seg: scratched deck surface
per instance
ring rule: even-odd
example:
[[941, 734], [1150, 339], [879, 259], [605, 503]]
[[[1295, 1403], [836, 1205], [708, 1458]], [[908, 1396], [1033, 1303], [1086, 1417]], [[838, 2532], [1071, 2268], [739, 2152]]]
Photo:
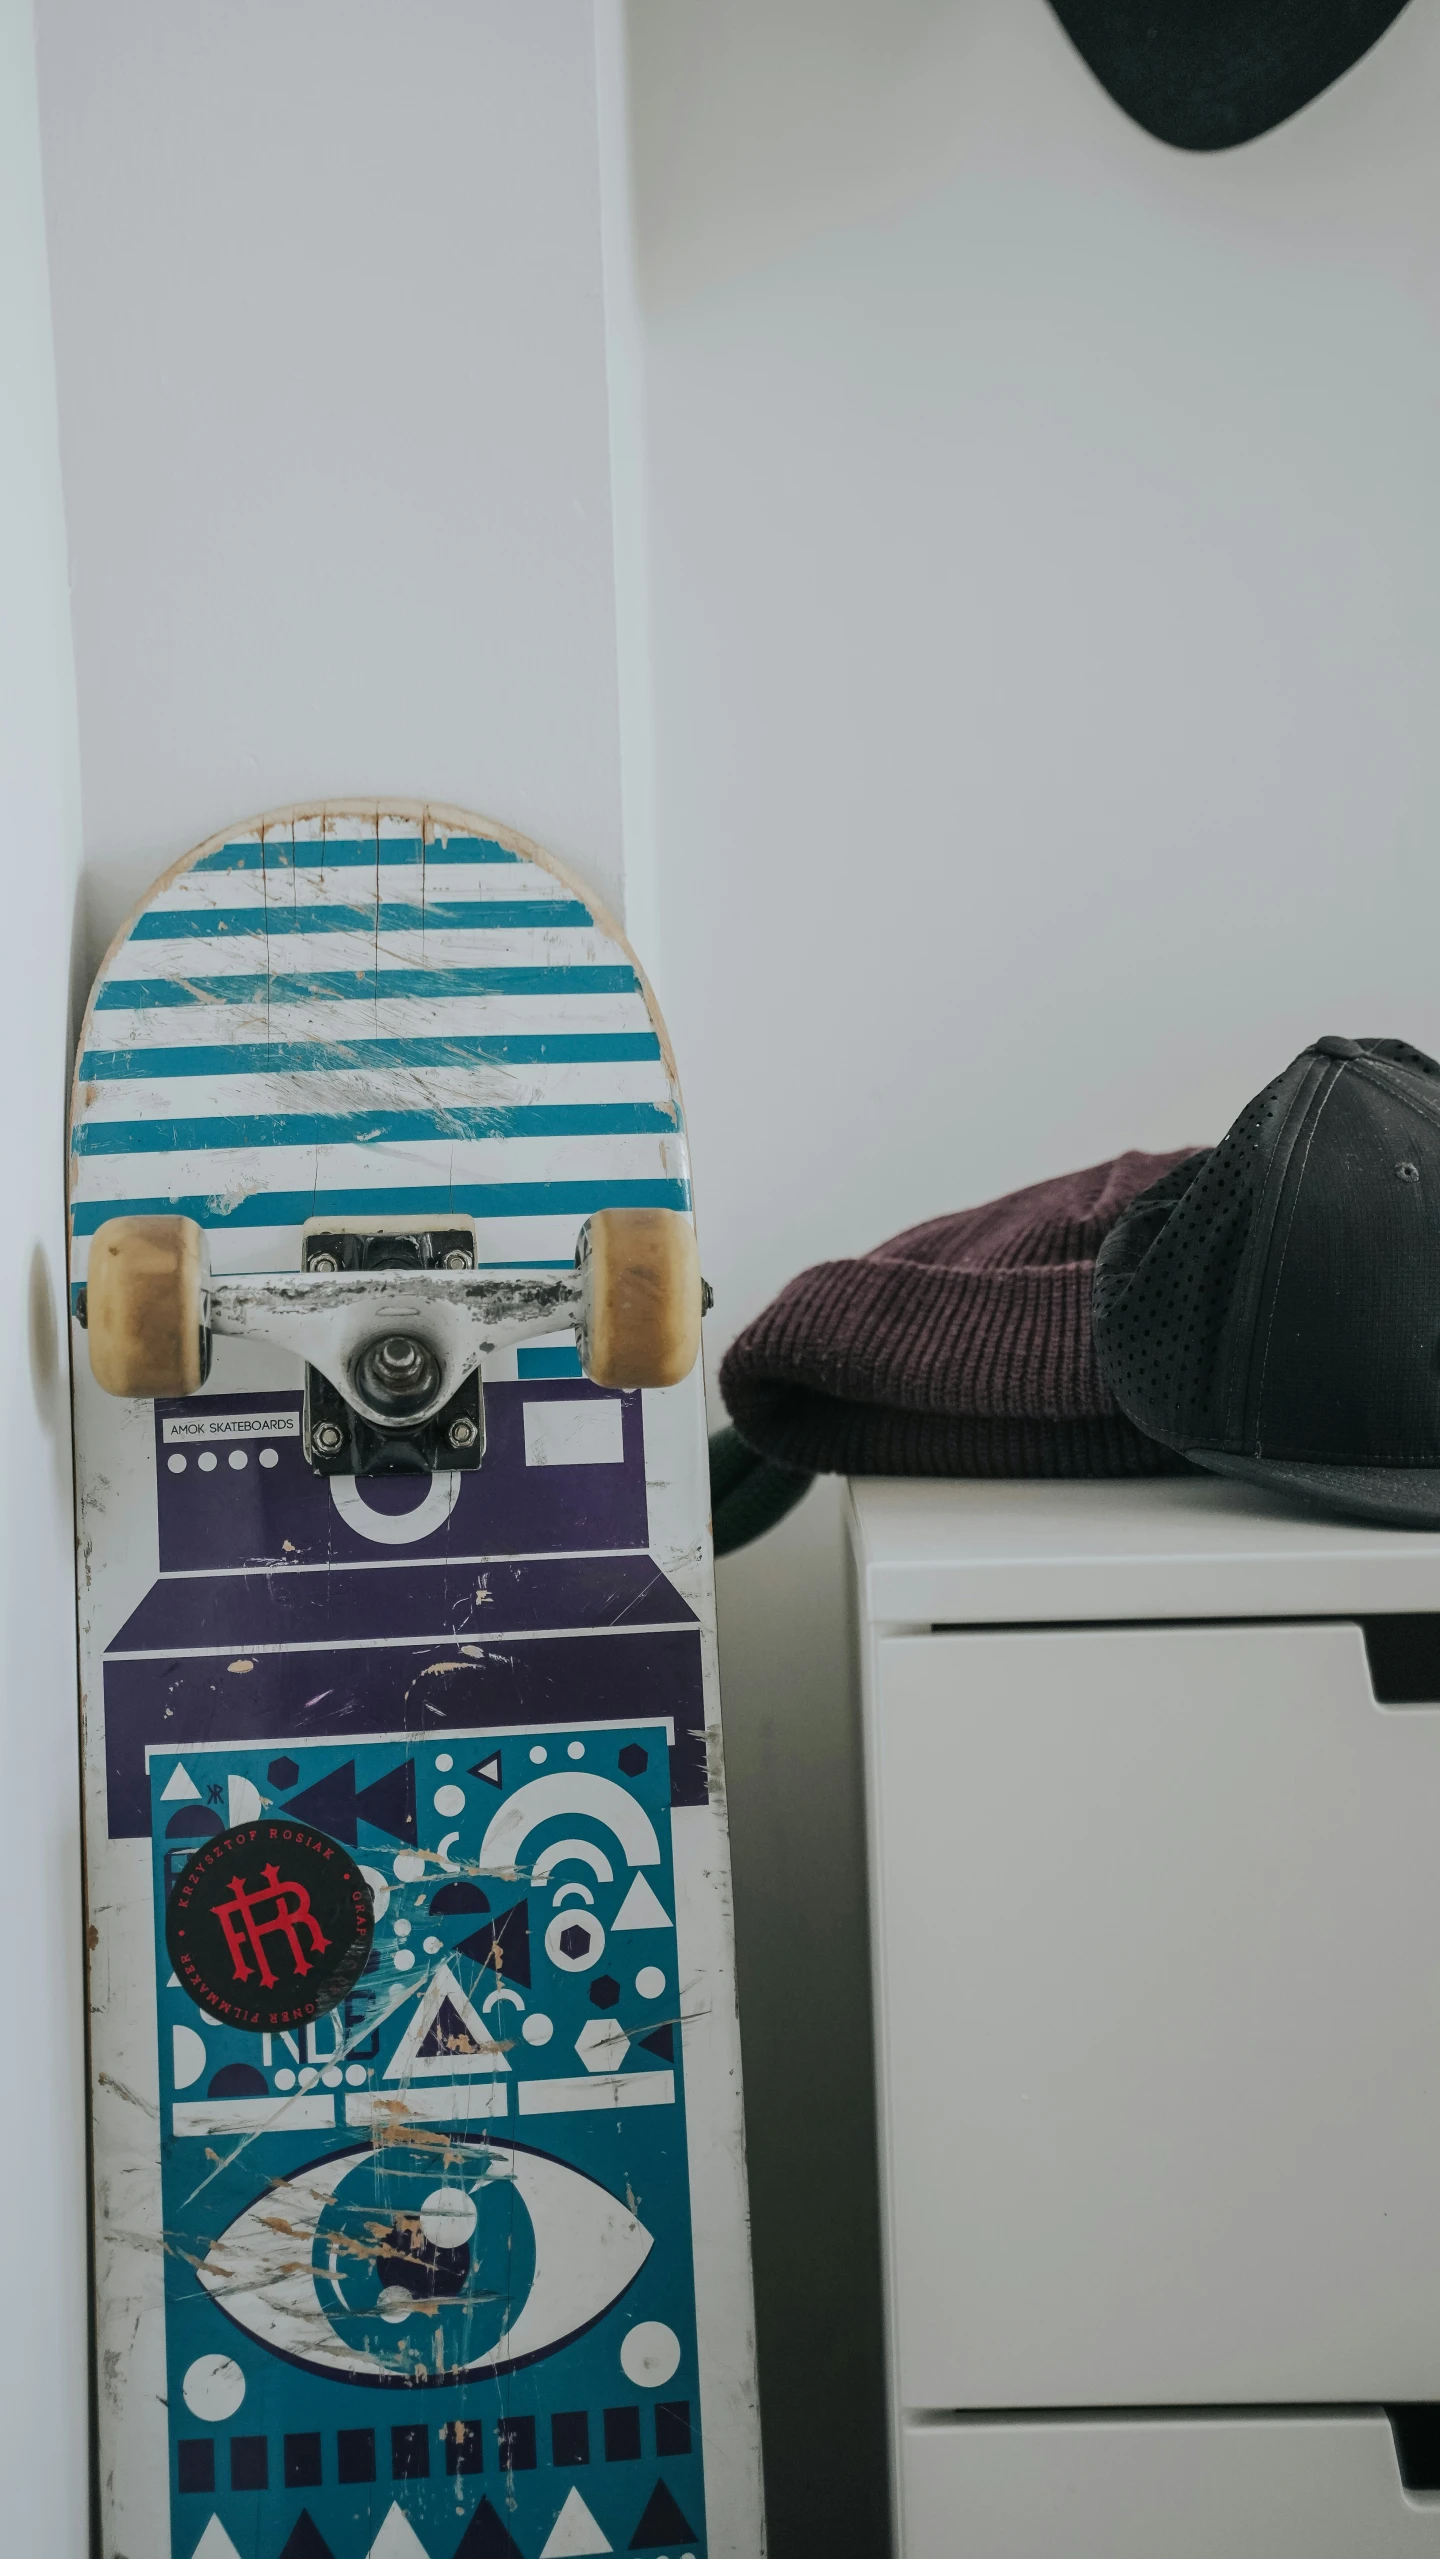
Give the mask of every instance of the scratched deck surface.
[[[479, 1471], [389, 1484], [312, 1476], [300, 1448], [301, 1365], [261, 1344], [221, 1342], [202, 1397], [157, 1407], [101, 1397], [75, 1331], [90, 1923], [101, 2493], [106, 2554], [145, 2559], [571, 2559], [608, 2551], [751, 2559], [762, 2543], [701, 1384], [636, 1396], [590, 1387], [568, 1334], [500, 1356], [486, 1368], [487, 1455]], [[296, 811], [211, 843], [163, 882], [109, 954], [84, 1025], [72, 1133], [73, 1285], [106, 1216], [177, 1208], [206, 1226], [216, 1272], [298, 1269], [302, 1221], [315, 1215], [472, 1215], [483, 1265], [568, 1266], [581, 1219], [604, 1205], [690, 1206], [684, 1123], [663, 1035], [624, 941], [533, 848], [459, 812]], [[249, 2034], [210, 2022], [174, 1980], [164, 1945], [165, 1896], [198, 1843], [276, 1806], [352, 1845], [376, 1898], [376, 1951], [345, 2003], [298, 2036]]]

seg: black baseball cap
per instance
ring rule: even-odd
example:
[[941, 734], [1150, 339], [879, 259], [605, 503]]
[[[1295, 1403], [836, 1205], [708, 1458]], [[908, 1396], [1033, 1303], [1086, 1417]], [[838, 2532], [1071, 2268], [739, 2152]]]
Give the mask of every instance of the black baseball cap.
[[1294, 114], [1347, 72], [1399, 15], [1405, 0], [1051, 0], [1057, 17], [1091, 71], [1125, 112], [1158, 139], [1185, 150], [1212, 151], [1249, 142]]
[[1336, 1512], [1401, 1527], [1440, 1528], [1440, 1063], [1398, 1039], [1319, 1038], [1247, 1107], [1218, 1147], [1191, 1156], [1138, 1196], [1097, 1253], [1091, 1306], [1099, 1366], [1115, 1400], [1140, 1429], [1201, 1467], [1306, 1498]]

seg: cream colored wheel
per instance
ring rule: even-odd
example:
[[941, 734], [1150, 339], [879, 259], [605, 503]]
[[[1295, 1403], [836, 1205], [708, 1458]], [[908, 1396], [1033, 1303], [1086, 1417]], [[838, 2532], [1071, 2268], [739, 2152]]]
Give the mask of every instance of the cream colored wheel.
[[663, 1209], [613, 1209], [596, 1212], [582, 1233], [578, 1261], [589, 1286], [581, 1350], [585, 1372], [598, 1384], [620, 1388], [665, 1387], [678, 1383], [692, 1370], [700, 1348], [702, 1288], [695, 1231], [686, 1215]]
[[191, 1395], [204, 1382], [204, 1235], [197, 1223], [183, 1216], [122, 1216], [102, 1223], [93, 1237], [86, 1285], [86, 1319], [92, 1371], [99, 1386], [114, 1396], [141, 1398]]

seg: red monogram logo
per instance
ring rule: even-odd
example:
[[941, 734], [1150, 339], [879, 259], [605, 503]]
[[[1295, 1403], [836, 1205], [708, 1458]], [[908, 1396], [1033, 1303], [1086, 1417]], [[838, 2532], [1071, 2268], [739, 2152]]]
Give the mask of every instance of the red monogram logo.
[[[302, 1883], [282, 1881], [275, 1863], [263, 1867], [264, 1888], [249, 1893], [241, 1876], [230, 1877], [234, 1899], [214, 1907], [233, 1964], [235, 1981], [249, 1980], [252, 1968], [246, 1954], [252, 1955], [261, 1985], [274, 1988], [277, 1978], [269, 1963], [264, 1940], [279, 1935], [288, 1946], [294, 1973], [303, 1978], [311, 1969], [299, 1932], [307, 1931], [310, 1956], [326, 1951], [330, 1944], [313, 1915], [309, 1892]], [[269, 1916], [257, 1916], [269, 1905]]]

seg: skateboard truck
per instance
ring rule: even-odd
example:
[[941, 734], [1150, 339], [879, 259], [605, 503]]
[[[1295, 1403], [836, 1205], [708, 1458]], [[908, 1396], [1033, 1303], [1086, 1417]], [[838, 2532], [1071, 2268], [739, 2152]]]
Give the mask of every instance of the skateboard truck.
[[710, 1293], [700, 1277], [694, 1231], [687, 1216], [658, 1208], [597, 1211], [581, 1230], [573, 1270], [498, 1272], [477, 1270], [474, 1225], [468, 1220], [315, 1219], [305, 1227], [300, 1272], [217, 1278], [209, 1274], [205, 1230], [180, 1215], [126, 1216], [105, 1221], [96, 1230], [78, 1313], [88, 1332], [92, 1373], [104, 1391], [129, 1398], [185, 1397], [204, 1386], [215, 1336], [264, 1339], [306, 1360], [305, 1445], [310, 1464], [321, 1474], [427, 1473], [479, 1465], [485, 1448], [482, 1366], [487, 1355], [526, 1338], [574, 1327], [583, 1371], [597, 1384], [623, 1389], [679, 1384], [693, 1366]]

